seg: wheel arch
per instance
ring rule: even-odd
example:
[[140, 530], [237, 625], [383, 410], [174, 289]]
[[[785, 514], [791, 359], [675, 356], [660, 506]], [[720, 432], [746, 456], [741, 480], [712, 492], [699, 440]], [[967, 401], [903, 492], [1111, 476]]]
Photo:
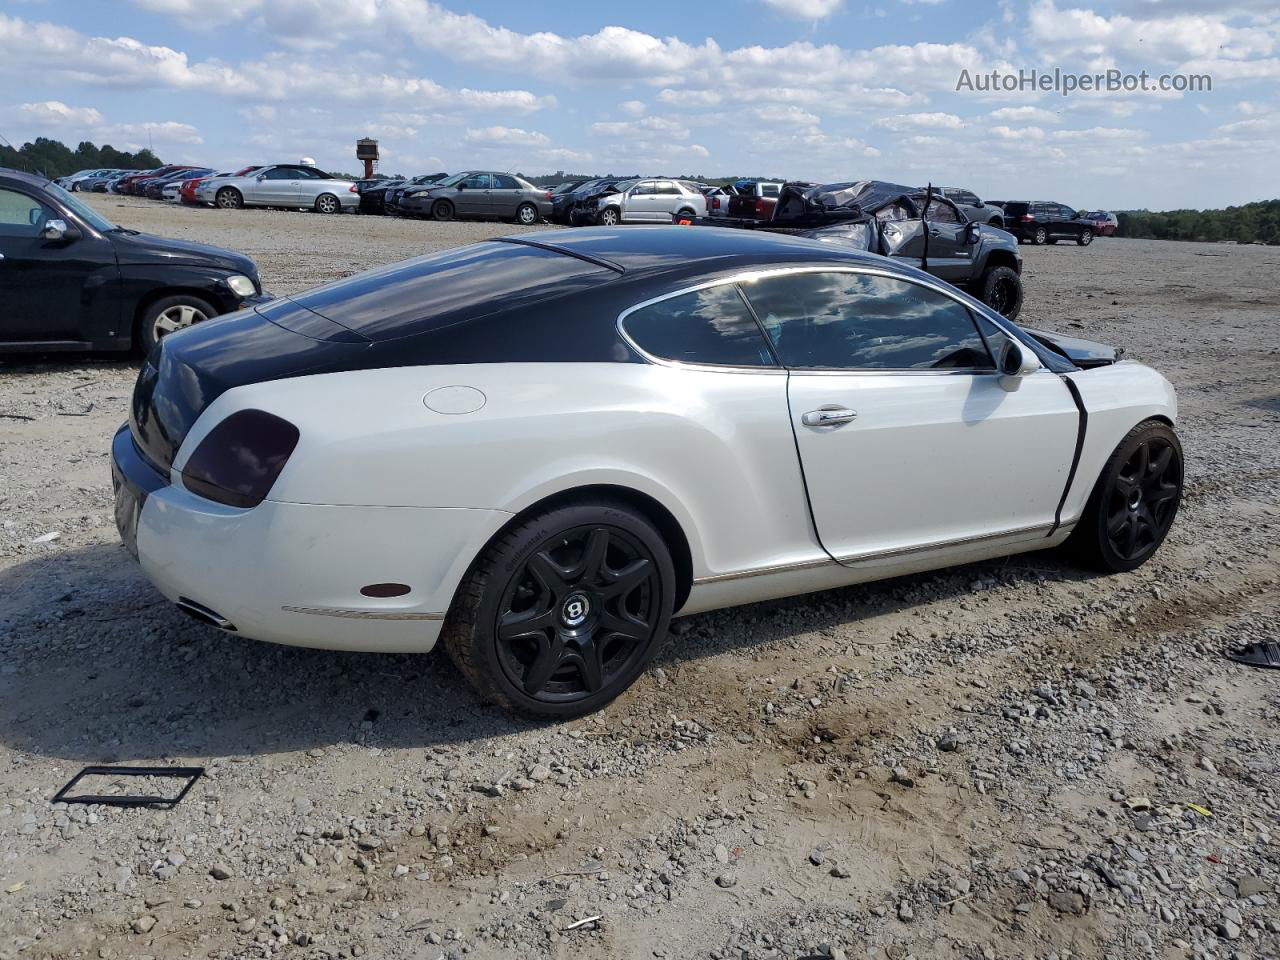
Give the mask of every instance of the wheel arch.
[[216, 314], [222, 312], [223, 306], [210, 290], [193, 285], [179, 285], [157, 286], [148, 291], [138, 299], [131, 323], [131, 342], [136, 349], [141, 343], [141, 325], [147, 310], [159, 300], [172, 296], [185, 295], [195, 297], [209, 304]]
[[654, 496], [633, 487], [611, 482], [596, 482], [569, 487], [543, 496], [512, 513], [508, 520], [486, 540], [468, 565], [468, 571], [490, 547], [510, 530], [537, 513], [582, 500], [603, 498], [616, 500], [634, 509], [655, 526], [670, 551], [676, 574], [676, 595], [673, 609], [678, 611], [687, 600], [693, 584], [693, 562], [692, 545], [683, 525], [669, 508]]
[[1020, 275], [1020, 260], [1012, 251], [1001, 249], [993, 249], [988, 254], [984, 265], [983, 273], [992, 268], [1002, 266], [1010, 268], [1016, 273]]

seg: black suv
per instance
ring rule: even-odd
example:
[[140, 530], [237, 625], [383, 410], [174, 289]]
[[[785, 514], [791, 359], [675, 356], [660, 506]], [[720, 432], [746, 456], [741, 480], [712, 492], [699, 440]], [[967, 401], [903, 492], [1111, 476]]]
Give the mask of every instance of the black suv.
[[1083, 246], [1092, 242], [1095, 234], [1095, 225], [1080, 212], [1060, 203], [1041, 201], [1008, 201], [1003, 203], [1004, 215], [1004, 229], [1022, 241], [1027, 241], [1037, 245], [1055, 243], [1060, 239], [1071, 239]]
[[244, 255], [215, 247], [149, 235], [114, 225], [88, 204], [45, 178], [0, 167], [0, 350], [150, 350], [161, 337], [199, 321], [271, 299], [262, 292], [255, 263]]

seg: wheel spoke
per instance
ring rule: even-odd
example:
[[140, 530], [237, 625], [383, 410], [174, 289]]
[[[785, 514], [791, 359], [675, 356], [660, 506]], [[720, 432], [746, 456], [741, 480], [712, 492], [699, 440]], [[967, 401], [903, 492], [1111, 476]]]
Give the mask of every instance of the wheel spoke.
[[154, 323], [157, 330], [165, 333], [174, 332], [177, 328], [177, 324], [172, 316], [167, 312], [159, 315]]
[[1138, 448], [1135, 452], [1136, 464], [1134, 472], [1134, 477], [1139, 482], [1144, 479], [1148, 471], [1150, 463], [1150, 453], [1148, 443], [1145, 442], [1140, 444]]
[[1135, 517], [1131, 515], [1127, 526], [1125, 540], [1125, 556], [1131, 558], [1134, 554], [1137, 546], [1138, 528], [1138, 524]]
[[1130, 513], [1126, 508], [1117, 512], [1110, 517], [1107, 524], [1107, 532], [1108, 536], [1114, 538], [1124, 527], [1131, 517]]
[[557, 600], [569, 589], [573, 571], [561, 567], [555, 562], [547, 551], [541, 551], [530, 558], [527, 569], [543, 588], [552, 596], [553, 600]]
[[582, 559], [575, 571], [574, 580], [594, 581], [609, 575], [605, 562], [610, 540], [609, 532], [603, 528], [592, 530], [588, 537]]
[[523, 685], [526, 692], [532, 696], [541, 692], [564, 660], [564, 638], [557, 632], [553, 637], [544, 639], [537, 655], [525, 674]]
[[1171, 463], [1174, 452], [1172, 446], [1166, 446], [1150, 465], [1149, 472], [1153, 479], [1157, 479], [1162, 477]]
[[642, 641], [648, 638], [650, 631], [649, 625], [643, 621], [626, 614], [615, 614], [606, 612], [601, 615], [600, 624], [601, 631], [608, 635], [616, 636], [635, 641]]
[[498, 632], [501, 640], [510, 641], [542, 633], [555, 626], [555, 610], [543, 610], [518, 613], [507, 613], [500, 619]]
[[1165, 483], [1156, 485], [1147, 493], [1146, 498], [1149, 503], [1156, 504], [1161, 504], [1173, 499], [1177, 496], [1178, 488], [1176, 484]]
[[577, 638], [578, 652], [576, 658], [576, 664], [585, 687], [593, 693], [601, 689], [604, 685], [603, 670], [600, 658], [601, 652], [600, 646], [595, 643], [593, 634], [586, 634]]
[[601, 591], [602, 596], [609, 598], [615, 597], [624, 598], [643, 583], [651, 576], [652, 564], [648, 559], [641, 558], [618, 571], [606, 571], [605, 585]]

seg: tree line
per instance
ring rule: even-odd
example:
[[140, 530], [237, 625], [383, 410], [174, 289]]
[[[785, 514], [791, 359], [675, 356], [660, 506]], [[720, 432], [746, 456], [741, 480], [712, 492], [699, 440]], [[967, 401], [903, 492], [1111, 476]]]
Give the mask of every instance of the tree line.
[[1143, 210], [1117, 212], [1119, 223], [1117, 236], [1154, 239], [1211, 242], [1231, 241], [1241, 243], [1280, 244], [1280, 198], [1213, 210], [1181, 210], [1154, 212]]
[[60, 141], [40, 137], [17, 148], [0, 143], [0, 166], [44, 175], [52, 179], [87, 169], [152, 169], [162, 166], [162, 161], [146, 148], [133, 153], [118, 150], [107, 144], [99, 147], [88, 141], [83, 141], [73, 150]]

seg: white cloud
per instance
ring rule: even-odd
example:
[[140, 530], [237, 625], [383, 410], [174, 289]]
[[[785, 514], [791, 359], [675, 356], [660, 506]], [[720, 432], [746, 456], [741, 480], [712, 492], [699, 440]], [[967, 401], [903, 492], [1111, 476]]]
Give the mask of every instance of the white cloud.
[[989, 133], [1001, 139], [1014, 141], [1023, 140], [1042, 140], [1045, 136], [1045, 132], [1042, 128], [1035, 126], [1020, 127], [1015, 129], [1005, 125], [999, 125], [989, 129]]
[[2, 116], [33, 136], [55, 134], [77, 140], [86, 139], [100, 143], [109, 143], [119, 149], [135, 150], [155, 144], [159, 148], [203, 144], [203, 139], [196, 127], [179, 121], [157, 121], [141, 123], [109, 122], [97, 108], [70, 105], [56, 100], [21, 103], [3, 112]]
[[629, 116], [636, 117], [644, 115], [647, 111], [646, 105], [643, 101], [637, 100], [629, 100], [620, 104], [619, 108], [621, 112]]
[[832, 15], [842, 6], [844, 0], [763, 0], [767, 5], [785, 16], [806, 20], [812, 20], [823, 19]]
[[1148, 135], [1144, 130], [1129, 128], [1114, 128], [1097, 126], [1089, 129], [1058, 130], [1049, 135], [1055, 140], [1066, 142], [1075, 142], [1082, 141], [1095, 142], [1100, 140], [1115, 141], [1133, 141], [1143, 139]]
[[900, 131], [913, 129], [952, 130], [963, 128], [964, 123], [960, 117], [953, 114], [939, 112], [905, 114], [883, 117], [874, 122], [874, 126], [894, 131]]
[[488, 127], [468, 129], [464, 136], [464, 141], [470, 144], [503, 146], [516, 145], [522, 147], [547, 145], [551, 142], [550, 138], [539, 132], [497, 125]]
[[594, 135], [613, 138], [646, 141], [651, 141], [658, 137], [674, 140], [687, 140], [692, 132], [688, 127], [673, 119], [660, 116], [649, 116], [636, 120], [595, 122], [590, 129]]
[[989, 114], [990, 119], [1004, 121], [1046, 123], [1053, 124], [1061, 122], [1061, 116], [1051, 111], [1033, 106], [1020, 106], [1016, 107], [1007, 107], [996, 109]]

